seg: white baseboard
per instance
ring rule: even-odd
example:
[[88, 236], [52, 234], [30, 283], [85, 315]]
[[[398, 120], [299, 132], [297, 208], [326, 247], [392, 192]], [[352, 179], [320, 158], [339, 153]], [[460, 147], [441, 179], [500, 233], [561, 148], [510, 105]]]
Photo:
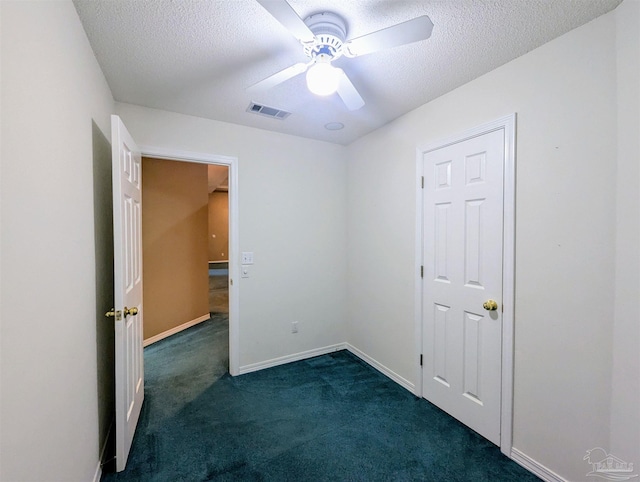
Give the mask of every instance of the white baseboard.
[[512, 448], [511, 455], [511, 459], [546, 482], [568, 482], [567, 480], [515, 448]]
[[143, 341], [143, 347], [145, 347], [161, 340], [177, 333], [193, 326], [209, 319], [211, 314], [207, 313], [206, 315], [203, 315], [195, 319], [173, 328], [162, 333], [158, 334]]
[[380, 372], [412, 393], [415, 391], [415, 385], [402, 377], [349, 343], [340, 343], [337, 344], [280, 357], [252, 364], [241, 366], [239, 370], [240, 375], [272, 367], [310, 358], [346, 349]]
[[347, 345], [344, 343], [337, 344], [293, 354], [280, 357], [260, 362], [242, 366], [239, 369], [239, 375], [248, 373], [268, 368], [322, 355], [345, 349]]
[[413, 394], [415, 394], [415, 385], [388, 368], [349, 343], [346, 343], [346, 349], [386, 376], [397, 383], [401, 386], [409, 391]]
[[102, 475], [102, 467], [104, 463], [105, 455], [111, 435], [113, 429], [114, 421], [112, 420], [109, 425], [109, 427], [99, 455], [99, 459], [97, 465], [96, 470], [94, 474], [93, 482], [100, 482]]

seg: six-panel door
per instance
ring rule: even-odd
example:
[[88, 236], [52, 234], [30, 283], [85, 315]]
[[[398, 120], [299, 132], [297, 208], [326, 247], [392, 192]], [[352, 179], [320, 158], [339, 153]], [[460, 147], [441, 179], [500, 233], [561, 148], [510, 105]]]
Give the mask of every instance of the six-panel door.
[[116, 444], [116, 471], [124, 470], [141, 410], [144, 394], [143, 344], [142, 269], [141, 216], [141, 154], [135, 143], [118, 116], [112, 116], [112, 154], [114, 225], [114, 258], [115, 310], [121, 314], [116, 316], [115, 324]]
[[[503, 236], [503, 187], [504, 131], [501, 129], [425, 153], [423, 157], [424, 180], [423, 258], [424, 264], [423, 301], [423, 396], [495, 444], [500, 444], [501, 356], [502, 317], [501, 312]], [[497, 301], [498, 309], [491, 312], [482, 307], [490, 299]]]

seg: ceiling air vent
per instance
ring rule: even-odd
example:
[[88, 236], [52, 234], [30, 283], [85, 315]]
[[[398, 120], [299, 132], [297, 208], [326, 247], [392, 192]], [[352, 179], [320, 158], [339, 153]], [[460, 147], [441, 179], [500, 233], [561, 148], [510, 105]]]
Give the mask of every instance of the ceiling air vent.
[[252, 102], [247, 109], [247, 113], [248, 112], [282, 120], [288, 117], [291, 113], [286, 111], [258, 104]]

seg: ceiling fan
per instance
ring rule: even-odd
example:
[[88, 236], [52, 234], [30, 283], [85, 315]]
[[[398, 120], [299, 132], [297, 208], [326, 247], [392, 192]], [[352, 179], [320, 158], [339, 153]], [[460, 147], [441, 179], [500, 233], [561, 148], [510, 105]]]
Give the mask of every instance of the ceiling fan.
[[278, 72], [246, 89], [251, 93], [263, 92], [298, 75], [306, 73], [307, 85], [310, 91], [318, 95], [329, 95], [336, 92], [349, 110], [356, 110], [364, 106], [364, 101], [343, 70], [333, 66], [332, 62], [342, 56], [355, 57], [430, 38], [434, 23], [425, 15], [365, 35], [354, 39], [347, 40], [346, 22], [337, 14], [330, 12], [324, 12], [312, 15], [302, 20], [286, 0], [257, 0], [269, 13], [285, 27], [301, 42], [304, 52], [311, 60], [307, 63], [298, 63]]

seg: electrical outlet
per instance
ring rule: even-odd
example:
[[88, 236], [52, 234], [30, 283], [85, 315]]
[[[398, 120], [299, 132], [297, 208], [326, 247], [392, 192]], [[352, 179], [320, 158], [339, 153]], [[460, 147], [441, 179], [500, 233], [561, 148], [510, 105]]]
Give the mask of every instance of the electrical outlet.
[[242, 263], [240, 264], [246, 265], [250, 265], [254, 263], [254, 253], [252, 252], [242, 252]]
[[294, 321], [292, 322], [291, 331], [293, 333], [298, 333], [298, 321]]

